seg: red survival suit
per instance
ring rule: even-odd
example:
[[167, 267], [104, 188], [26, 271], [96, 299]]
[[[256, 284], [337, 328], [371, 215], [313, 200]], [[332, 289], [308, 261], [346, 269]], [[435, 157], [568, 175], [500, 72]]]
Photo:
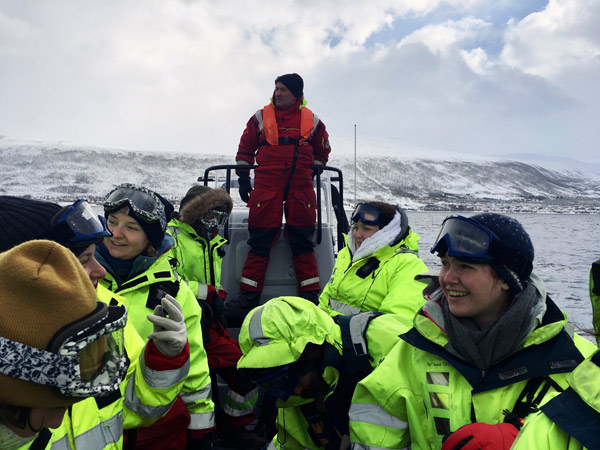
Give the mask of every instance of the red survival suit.
[[[327, 132], [325, 126], [314, 113], [304, 106], [305, 102], [302, 95], [294, 105], [281, 110], [274, 107], [272, 102], [249, 119], [241, 139], [236, 157], [237, 164], [256, 164], [254, 186], [248, 201], [249, 213], [248, 225], [250, 238], [248, 242], [250, 250], [243, 269], [240, 289], [253, 292], [262, 292], [271, 247], [279, 236], [282, 220], [282, 213], [286, 215], [285, 235], [291, 247], [299, 292], [320, 290], [318, 270], [312, 242], [316, 217], [316, 198], [312, 178], [314, 161], [326, 164], [330, 150]], [[236, 173], [244, 172], [241, 167]]]

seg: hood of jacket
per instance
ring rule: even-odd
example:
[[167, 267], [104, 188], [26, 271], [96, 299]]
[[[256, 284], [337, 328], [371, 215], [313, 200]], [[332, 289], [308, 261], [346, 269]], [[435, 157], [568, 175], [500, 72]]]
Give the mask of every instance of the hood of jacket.
[[417, 234], [411, 232], [408, 221], [408, 218], [404, 210], [396, 206], [396, 213], [391, 222], [368, 238], [364, 240], [360, 247], [356, 250], [351, 231], [348, 235], [347, 240], [347, 244], [352, 256], [353, 261], [370, 256], [381, 248], [388, 246], [393, 247], [401, 244], [406, 246], [413, 251], [418, 252], [418, 242], [421, 237]]
[[226, 191], [222, 189], [213, 189], [200, 195], [198, 195], [184, 205], [180, 210], [178, 215], [180, 221], [189, 225], [192, 225], [198, 221], [205, 213], [222, 205], [226, 205], [226, 212], [230, 214], [233, 207], [232, 199]]
[[252, 310], [245, 318], [239, 333], [239, 344], [243, 354], [238, 363], [237, 368], [265, 368], [276, 367], [292, 363], [298, 360], [309, 343], [320, 345], [327, 342], [337, 349], [341, 355], [342, 349], [341, 329], [326, 312], [304, 299], [292, 296], [275, 298]]

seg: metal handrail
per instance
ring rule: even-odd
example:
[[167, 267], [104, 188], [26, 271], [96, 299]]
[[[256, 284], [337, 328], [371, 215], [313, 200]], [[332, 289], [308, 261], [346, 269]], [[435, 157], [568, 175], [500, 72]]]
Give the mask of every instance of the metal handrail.
[[[343, 176], [341, 170], [332, 166], [315, 165], [313, 168], [316, 178], [317, 212], [317, 236], [316, 241], [317, 245], [321, 243], [322, 235], [321, 189], [321, 171], [331, 171], [337, 173], [337, 177], [331, 178], [331, 181], [337, 181], [339, 185], [339, 194], [337, 198], [338, 214], [345, 214], [343, 206]], [[232, 170], [243, 169], [254, 169], [259, 166], [256, 165], [223, 164], [225, 165], [217, 165], [206, 168], [203, 175], [196, 180], [203, 183], [207, 187], [210, 180], [210, 172], [218, 170], [226, 170], [225, 189], [229, 194], [231, 190], [231, 174]], [[342, 221], [337, 217], [337, 230], [338, 252], [345, 245], [343, 237], [343, 233], [348, 232], [343, 227]], [[227, 240], [229, 236], [229, 219], [224, 225], [224, 236]]]

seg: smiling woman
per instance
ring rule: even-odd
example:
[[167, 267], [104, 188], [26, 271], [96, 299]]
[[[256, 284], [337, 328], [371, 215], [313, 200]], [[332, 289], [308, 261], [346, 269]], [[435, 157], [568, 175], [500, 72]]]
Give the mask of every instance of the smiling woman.
[[[164, 315], [160, 302], [170, 294], [182, 310], [189, 346], [191, 365], [179, 396], [166, 415], [149, 427], [139, 427], [136, 433], [128, 434], [130, 446], [135, 442], [138, 448], [162, 448], [185, 449], [187, 444], [201, 446], [210, 444], [215, 426], [214, 407], [211, 396], [210, 377], [200, 326], [201, 311], [195, 296], [187, 285], [172, 269], [169, 259], [169, 250], [174, 244], [173, 238], [166, 233], [167, 224], [174, 210], [173, 206], [159, 194], [144, 187], [131, 184], [120, 184], [107, 194], [103, 205], [108, 228], [113, 233], [97, 246], [96, 258], [107, 269], [107, 274], [99, 283], [113, 292], [118, 291], [128, 309], [131, 321], [141, 336], [151, 338], [159, 333], [147, 319], [147, 314]], [[178, 336], [169, 331], [164, 332], [176, 341]]]
[[331, 315], [345, 315], [368, 311], [401, 314], [409, 321], [424, 303], [422, 291], [425, 286], [422, 282], [415, 280], [415, 276], [428, 270], [417, 254], [420, 236], [411, 230], [407, 214], [400, 208], [391, 204], [379, 201], [365, 201], [357, 205], [351, 216], [351, 228], [347, 241], [348, 245], [339, 252], [330, 278], [319, 298], [319, 306]]
[[484, 329], [493, 324], [504, 313], [516, 294], [521, 293], [528, 277], [531, 273], [534, 254], [533, 246], [527, 233], [517, 221], [505, 216], [490, 214], [479, 214], [469, 219], [461, 216], [450, 216], [445, 220], [432, 252], [437, 252], [443, 264], [439, 276], [439, 282], [446, 298], [449, 312], [452, 316], [470, 318], [479, 329]]
[[468, 217], [454, 215], [446, 218], [431, 250], [441, 258], [442, 264], [439, 277], [433, 277], [427, 289], [428, 300], [413, 320], [413, 328], [405, 334], [379, 367], [356, 387], [350, 414], [352, 441], [362, 445], [385, 449], [413, 447], [426, 448], [433, 443], [444, 450], [459, 449], [465, 440], [476, 442], [486, 449], [508, 449], [526, 416], [566, 387], [569, 373], [594, 350], [593, 344], [580, 336], [570, 334], [565, 316], [547, 295], [543, 282], [532, 273], [534, 250], [530, 237], [517, 220], [501, 214], [484, 213]]
[[134, 258], [144, 252], [149, 253], [155, 250], [149, 247], [150, 243], [148, 238], [142, 227], [135, 218], [128, 216], [129, 207], [125, 206], [120, 210], [109, 213], [107, 221], [108, 226], [112, 233], [112, 236], [105, 238], [104, 243], [112, 256], [118, 259], [126, 260]]

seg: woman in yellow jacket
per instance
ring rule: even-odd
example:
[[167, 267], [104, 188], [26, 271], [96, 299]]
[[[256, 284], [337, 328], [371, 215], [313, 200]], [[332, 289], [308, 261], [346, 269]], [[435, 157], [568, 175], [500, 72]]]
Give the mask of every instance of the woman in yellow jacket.
[[545, 403], [554, 392], [565, 389], [570, 372], [596, 348], [591, 342], [573, 333], [566, 317], [546, 294], [543, 283], [532, 274], [534, 250], [529, 236], [518, 221], [501, 214], [485, 213], [470, 217], [450, 216], [446, 218], [432, 250], [440, 256], [442, 267], [439, 274], [439, 285], [414, 319], [412, 328], [400, 336], [400, 340], [378, 367], [358, 384], [353, 396], [350, 412], [350, 434], [354, 450], [379, 449], [423, 449], [464, 450], [476, 448], [507, 450], [515, 437], [521, 422], [536, 407]]
[[[123, 430], [150, 424], [166, 413], [175, 400], [189, 369], [189, 352], [183, 319], [176, 302], [169, 300], [166, 306], [170, 313], [171, 319], [149, 316], [154, 321], [162, 321], [166, 327], [145, 344], [131, 323], [127, 320], [123, 333], [125, 349], [130, 362], [125, 378], [117, 390], [108, 396], [85, 399], [69, 408], [60, 427], [43, 433], [31, 444], [31, 448], [43, 448], [46, 441], [48, 448], [60, 449], [65, 448], [95, 450], [123, 448]], [[108, 305], [122, 305], [122, 298], [97, 284], [106, 274], [106, 270], [94, 258], [95, 246], [106, 236], [110, 236], [103, 217], [97, 216], [86, 201], [81, 199], [63, 208], [54, 203], [10, 196], [0, 196], [0, 220], [3, 224], [3, 233], [0, 237], [0, 252], [20, 243], [39, 238], [54, 240], [68, 248], [75, 254], [97, 291], [98, 300]], [[174, 332], [179, 334], [179, 344], [166, 352], [160, 338], [172, 340]], [[180, 316], [179, 324], [173, 320]]]
[[319, 298], [319, 306], [331, 315], [342, 314], [346, 315], [367, 311], [401, 314], [410, 320], [424, 303], [422, 292], [425, 286], [422, 282], [414, 280], [416, 275], [427, 272], [427, 267], [418, 256], [418, 242], [421, 236], [411, 231], [406, 213], [398, 207], [383, 202], [371, 201], [358, 204], [351, 217], [352, 224], [347, 244], [339, 253], [331, 277]]
[[174, 449], [185, 448], [186, 443], [201, 448], [211, 448], [215, 428], [214, 405], [212, 400], [209, 370], [200, 327], [201, 311], [194, 294], [171, 267], [169, 260], [169, 251], [174, 241], [165, 231], [174, 209], [172, 205], [160, 195], [141, 186], [121, 184], [108, 193], [103, 204], [108, 226], [113, 236], [106, 237], [96, 250], [96, 257], [108, 272], [101, 284], [122, 296], [129, 312], [130, 320], [143, 339], [153, 331], [146, 317], [167, 293], [175, 298], [182, 308], [188, 335], [191, 366], [179, 397], [167, 415], [150, 427], [137, 429], [137, 434], [127, 433], [128, 445], [135, 438], [137, 448], [165, 448]]

